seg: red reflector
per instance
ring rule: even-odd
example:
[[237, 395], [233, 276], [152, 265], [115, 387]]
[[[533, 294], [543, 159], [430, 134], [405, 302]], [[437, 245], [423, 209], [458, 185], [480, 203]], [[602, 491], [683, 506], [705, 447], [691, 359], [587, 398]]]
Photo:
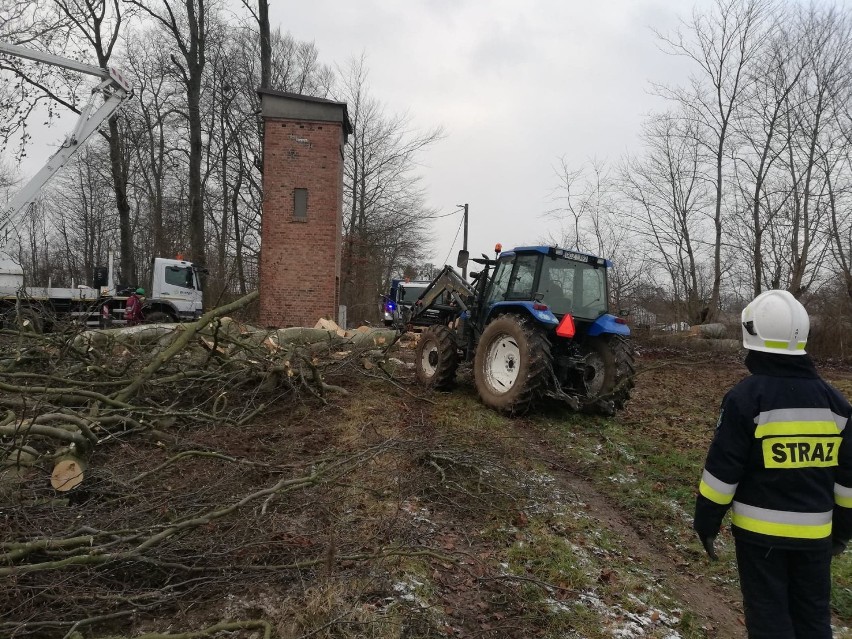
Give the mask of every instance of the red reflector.
[[568, 338], [573, 338], [575, 334], [575, 327], [572, 315], [566, 314], [556, 329], [556, 334], [561, 337]]
[[548, 310], [548, 306], [545, 304], [538, 303], [534, 303], [533, 305], [533, 309], [537, 311], [544, 311]]
[[617, 317], [616, 316], [615, 321], [617, 324], [622, 324], [622, 325], [627, 323], [626, 319], [622, 317]]

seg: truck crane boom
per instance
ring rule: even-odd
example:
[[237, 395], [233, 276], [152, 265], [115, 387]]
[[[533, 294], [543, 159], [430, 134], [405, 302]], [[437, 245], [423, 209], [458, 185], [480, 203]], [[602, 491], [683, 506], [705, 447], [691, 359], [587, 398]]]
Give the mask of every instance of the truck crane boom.
[[[95, 266], [92, 285], [71, 283], [71, 288], [53, 287], [49, 279], [47, 287], [24, 285], [23, 271], [13, 248], [9, 244], [10, 233], [49, 180], [121, 105], [132, 97], [132, 86], [117, 69], [106, 69], [16, 45], [0, 42], [0, 54], [34, 61], [93, 76], [99, 80], [88, 101], [83, 107], [73, 128], [59, 148], [44, 165], [18, 192], [5, 207], [0, 207], [0, 327], [16, 327], [27, 330], [52, 330], [59, 324], [71, 322], [77, 325], [125, 325], [128, 294], [138, 286], [117, 283], [113, 267], [113, 255], [109, 251], [109, 267]], [[156, 257], [153, 263], [151, 285], [146, 289], [142, 311], [145, 322], [193, 321], [201, 316], [203, 305], [202, 281], [200, 275], [206, 269], [180, 258], [174, 259]]]
[[[0, 54], [26, 59], [67, 69], [94, 76], [100, 79], [99, 84], [93, 88], [88, 102], [81, 110], [75, 126], [57, 151], [50, 157], [46, 163], [17, 193], [6, 206], [0, 209], [0, 246], [5, 246], [8, 240], [9, 228], [17, 222], [45, 185], [95, 131], [126, 101], [132, 97], [132, 87], [120, 72], [113, 68], [107, 69], [16, 45], [0, 42]], [[103, 96], [103, 103], [98, 106], [99, 96]]]

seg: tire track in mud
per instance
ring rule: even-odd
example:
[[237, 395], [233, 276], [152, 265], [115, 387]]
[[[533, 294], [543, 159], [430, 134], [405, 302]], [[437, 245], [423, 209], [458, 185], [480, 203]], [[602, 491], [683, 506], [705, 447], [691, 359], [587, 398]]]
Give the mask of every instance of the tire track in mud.
[[684, 559], [673, 549], [652, 540], [661, 538], [647, 535], [633, 524], [629, 515], [617, 506], [590, 481], [572, 469], [570, 462], [557, 452], [547, 447], [539, 437], [540, 433], [532, 422], [519, 420], [516, 432], [527, 444], [530, 455], [535, 455], [562, 486], [571, 491], [586, 505], [585, 513], [591, 518], [596, 520], [623, 541], [625, 552], [643, 565], [658, 581], [663, 582], [682, 604], [700, 619], [701, 625], [706, 627], [708, 637], [715, 639], [744, 639], [747, 635], [743, 624], [740, 599], [734, 599], [720, 587], [684, 570]]

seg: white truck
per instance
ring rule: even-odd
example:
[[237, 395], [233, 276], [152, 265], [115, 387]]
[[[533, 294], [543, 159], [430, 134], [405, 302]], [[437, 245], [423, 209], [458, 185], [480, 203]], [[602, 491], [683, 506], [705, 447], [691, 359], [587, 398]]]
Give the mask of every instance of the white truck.
[[[90, 99], [81, 111], [73, 130], [46, 163], [0, 211], [0, 321], [35, 331], [49, 330], [62, 323], [73, 322], [86, 325], [123, 324], [125, 304], [128, 296], [137, 286], [118, 287], [115, 281], [113, 253], [109, 254], [108, 267], [96, 267], [94, 281], [89, 285], [80, 285], [67, 288], [35, 287], [26, 285], [16, 249], [17, 225], [44, 186], [82, 145], [132, 94], [132, 88], [120, 72], [112, 68], [106, 69], [0, 41], [0, 54], [27, 59], [95, 76], [101, 80], [92, 91]], [[200, 273], [205, 271], [191, 262], [180, 259], [154, 258], [152, 280], [146, 292], [142, 309], [145, 322], [168, 322], [191, 321], [201, 316], [203, 303]]]

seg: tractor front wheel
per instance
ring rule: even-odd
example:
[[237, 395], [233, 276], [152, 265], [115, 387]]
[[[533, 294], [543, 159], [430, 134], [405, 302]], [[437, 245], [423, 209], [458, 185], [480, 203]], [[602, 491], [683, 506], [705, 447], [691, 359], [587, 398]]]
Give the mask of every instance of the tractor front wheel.
[[458, 365], [458, 350], [453, 335], [448, 327], [441, 325], [434, 325], [427, 328], [420, 336], [415, 353], [415, 369], [416, 377], [421, 384], [439, 390], [447, 390], [453, 385]]
[[533, 401], [545, 391], [551, 367], [551, 345], [544, 333], [535, 326], [531, 319], [514, 315], [505, 315], [496, 319], [487, 326], [481, 336], [476, 350], [474, 372], [475, 383], [479, 396], [487, 406], [511, 414], [525, 412]]

